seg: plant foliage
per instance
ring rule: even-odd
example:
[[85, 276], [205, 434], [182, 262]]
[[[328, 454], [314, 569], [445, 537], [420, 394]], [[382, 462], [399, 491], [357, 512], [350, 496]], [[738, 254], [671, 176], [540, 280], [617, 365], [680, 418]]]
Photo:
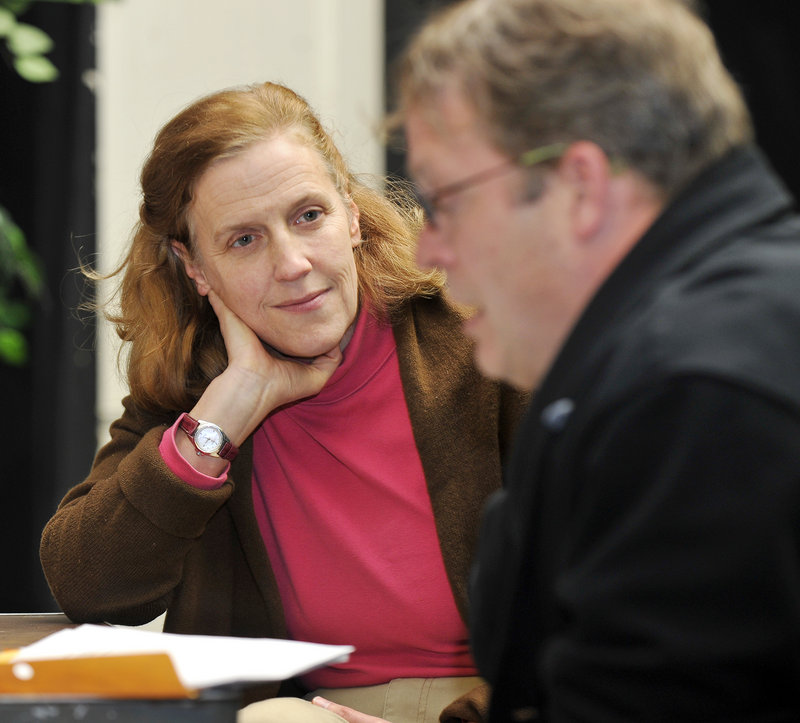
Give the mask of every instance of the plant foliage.
[[[43, 285], [41, 266], [38, 259], [28, 247], [23, 232], [14, 222], [7, 210], [0, 204], [0, 363], [23, 365], [28, 359], [27, 343], [23, 331], [30, 321], [32, 304], [40, 297]], [[0, 55], [24, 80], [34, 83], [52, 82], [58, 78], [58, 69], [45, 55], [53, 49], [53, 42], [49, 35], [34, 25], [22, 21], [18, 18], [35, 2], [89, 3], [96, 4], [103, 0], [0, 0]]]

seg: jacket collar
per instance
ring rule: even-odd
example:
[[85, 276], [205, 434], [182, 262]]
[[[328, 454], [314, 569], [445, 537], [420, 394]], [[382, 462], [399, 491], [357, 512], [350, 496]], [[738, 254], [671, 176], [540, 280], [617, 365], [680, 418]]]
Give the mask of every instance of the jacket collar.
[[660, 280], [673, 275], [728, 241], [733, 231], [757, 225], [770, 218], [791, 211], [793, 200], [787, 189], [772, 171], [762, 153], [755, 146], [744, 146], [733, 150], [698, 176], [670, 202], [653, 224], [603, 283], [587, 306], [564, 344], [535, 396], [534, 409], [537, 414], [557, 401], [577, 395], [584, 386], [593, 380], [586, 374], [604, 352], [602, 341], [610, 325], [625, 317]]

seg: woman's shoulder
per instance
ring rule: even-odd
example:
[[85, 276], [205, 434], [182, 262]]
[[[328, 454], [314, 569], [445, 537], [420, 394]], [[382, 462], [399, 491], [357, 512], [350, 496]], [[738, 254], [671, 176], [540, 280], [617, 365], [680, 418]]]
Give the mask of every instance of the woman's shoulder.
[[180, 414], [172, 410], [162, 409], [150, 409], [143, 405], [137, 403], [133, 395], [127, 395], [122, 400], [123, 411], [121, 415], [113, 424], [145, 430], [160, 426], [170, 426]]
[[468, 310], [452, 301], [443, 291], [430, 295], [418, 296], [411, 300], [405, 308], [407, 318], [412, 318], [422, 322], [458, 330], [459, 334], [463, 335], [460, 329], [462, 322], [468, 317]]
[[432, 372], [436, 370], [441, 374], [453, 375], [458, 369], [460, 374], [475, 375], [473, 356], [473, 342], [462, 332], [461, 325], [465, 315], [442, 294], [436, 294], [428, 297], [417, 297], [406, 305], [402, 314], [393, 325], [398, 354], [401, 365], [411, 365], [419, 367], [429, 367]]

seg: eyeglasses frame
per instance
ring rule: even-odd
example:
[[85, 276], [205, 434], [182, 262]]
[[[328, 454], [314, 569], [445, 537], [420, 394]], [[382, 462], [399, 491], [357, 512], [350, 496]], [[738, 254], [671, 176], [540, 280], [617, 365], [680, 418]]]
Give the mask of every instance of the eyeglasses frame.
[[526, 151], [516, 158], [507, 160], [502, 163], [441, 187], [430, 193], [424, 194], [416, 187], [416, 201], [422, 209], [428, 224], [435, 226], [438, 213], [437, 208], [444, 199], [460, 193], [495, 178], [516, 167], [530, 168], [541, 163], [558, 158], [565, 152], [569, 144], [565, 142], [555, 142]]

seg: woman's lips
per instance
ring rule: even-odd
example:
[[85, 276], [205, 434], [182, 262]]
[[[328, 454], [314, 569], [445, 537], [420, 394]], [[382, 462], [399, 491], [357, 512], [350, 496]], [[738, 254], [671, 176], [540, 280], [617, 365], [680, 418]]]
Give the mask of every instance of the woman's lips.
[[279, 309], [292, 312], [302, 312], [314, 310], [318, 308], [322, 305], [324, 297], [328, 290], [324, 289], [298, 298], [289, 300], [276, 305]]

